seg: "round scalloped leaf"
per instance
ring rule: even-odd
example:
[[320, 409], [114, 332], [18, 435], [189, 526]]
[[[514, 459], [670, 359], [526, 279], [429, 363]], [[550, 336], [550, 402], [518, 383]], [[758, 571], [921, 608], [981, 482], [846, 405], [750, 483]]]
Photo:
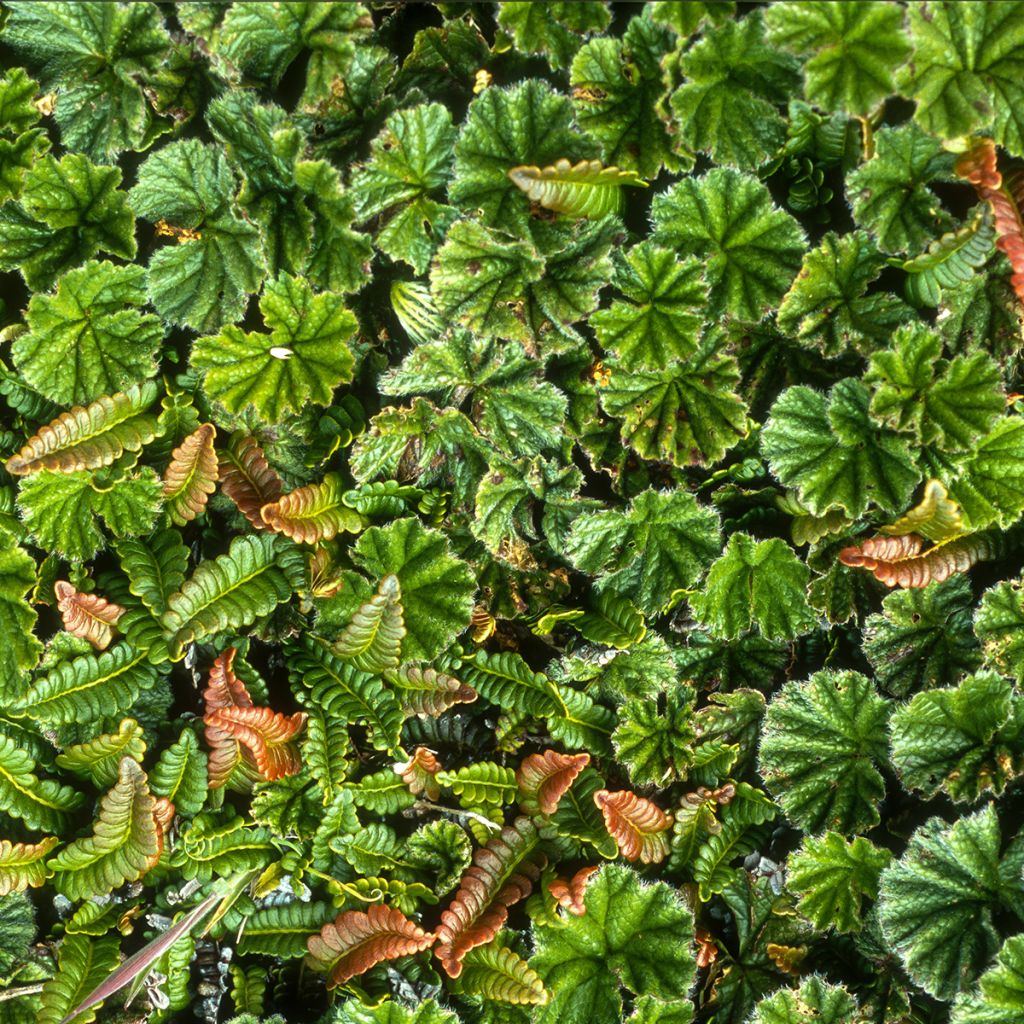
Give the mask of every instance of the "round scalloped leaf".
[[1007, 939], [997, 956], [994, 964], [980, 977], [977, 992], [958, 997], [951, 1014], [951, 1024], [1022, 1024], [1024, 1020], [1024, 936], [1014, 935]]
[[858, 1003], [844, 987], [826, 982], [821, 976], [813, 975], [803, 980], [797, 990], [783, 988], [757, 1002], [748, 1024], [849, 1024], [858, 1018]]

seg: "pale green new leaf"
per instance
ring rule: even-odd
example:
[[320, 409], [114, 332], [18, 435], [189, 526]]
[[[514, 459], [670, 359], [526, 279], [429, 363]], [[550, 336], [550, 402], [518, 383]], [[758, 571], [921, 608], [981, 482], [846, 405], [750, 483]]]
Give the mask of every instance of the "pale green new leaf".
[[877, 899], [880, 874], [893, 858], [890, 851], [877, 847], [865, 838], [858, 836], [848, 843], [839, 833], [827, 832], [818, 837], [805, 836], [802, 846], [788, 858], [787, 888], [799, 896], [798, 909], [821, 931], [834, 927], [839, 932], [858, 932], [862, 926], [862, 906], [865, 899]]
[[517, 240], [470, 220], [459, 220], [449, 230], [444, 244], [439, 250], [431, 272], [431, 287], [438, 311], [446, 321], [458, 323], [477, 334], [528, 341], [530, 337], [527, 326], [516, 314], [527, 284], [540, 279], [544, 268], [543, 260], [530, 242]]
[[400, 588], [406, 635], [402, 642], [402, 657], [408, 660], [428, 659], [436, 655], [469, 625], [476, 585], [474, 574], [466, 563], [451, 554], [446, 540], [440, 532], [423, 526], [418, 519], [407, 518], [396, 520], [385, 527], [372, 527], [362, 533], [350, 550], [352, 560], [372, 578], [379, 579], [392, 575], [397, 578]]
[[449, 189], [450, 201], [466, 211], [481, 209], [486, 224], [522, 236], [529, 234], [529, 200], [508, 178], [510, 168], [526, 165], [545, 167], [564, 157], [572, 162], [598, 156], [596, 143], [572, 128], [572, 109], [570, 101], [541, 80], [531, 79], [507, 89], [489, 87], [472, 102], [455, 147], [454, 179]]
[[163, 333], [158, 317], [138, 310], [145, 303], [144, 270], [137, 266], [117, 266], [109, 262], [91, 261], [78, 269], [70, 271], [59, 280], [56, 294], [33, 294], [26, 316], [29, 331], [17, 338], [12, 348], [13, 361], [26, 382], [41, 394], [62, 405], [83, 404], [106, 394], [122, 390], [153, 375]]
[[724, 552], [711, 567], [701, 588], [689, 596], [689, 602], [698, 621], [707, 626], [714, 636], [733, 639], [755, 627], [768, 640], [791, 640], [814, 629], [818, 619], [807, 602], [806, 589], [810, 574], [808, 568], [785, 542], [778, 538], [756, 542], [746, 533], [736, 533], [731, 536]]
[[345, 307], [343, 297], [333, 293], [314, 294], [307, 281], [284, 274], [266, 285], [259, 305], [269, 332], [248, 332], [229, 324], [219, 335], [197, 339], [192, 351], [191, 366], [202, 374], [205, 394], [233, 413], [251, 406], [267, 422], [278, 423], [290, 412], [301, 412], [307, 404], [330, 405], [334, 388], [351, 380], [355, 360], [347, 343], [358, 325], [353, 314]]
[[933, 445], [945, 452], [971, 451], [979, 439], [991, 430], [1006, 405], [999, 367], [987, 353], [979, 350], [947, 360], [942, 357], [943, 346], [940, 335], [920, 324], [908, 324], [896, 330], [887, 350], [874, 352], [863, 380], [872, 387], [871, 414], [882, 424], [911, 435], [920, 442]]
[[706, 30], [701, 39], [680, 57], [679, 68], [687, 79], [668, 99], [684, 147], [691, 152], [707, 152], [717, 164], [753, 171], [785, 142], [785, 122], [777, 109], [795, 92], [799, 82], [799, 64], [792, 56], [766, 43], [764, 18], [757, 9], [742, 19], [729, 20]]
[[154, 116], [143, 87], [148, 75], [158, 70], [172, 43], [155, 3], [115, 4], [90, 2], [10, 3], [11, 16], [5, 30], [5, 41], [34, 65], [40, 65], [43, 87], [59, 91], [55, 114], [64, 146], [98, 160], [111, 158], [124, 149], [142, 150], [153, 142]]
[[993, 923], [993, 912], [1009, 903], [1020, 909], [1020, 866], [1012, 860], [1000, 864], [1000, 824], [992, 803], [974, 814], [960, 818], [952, 825], [935, 816], [915, 831], [902, 858], [882, 873], [879, 894], [879, 918], [887, 944], [899, 957], [912, 981], [934, 997], [947, 1000], [969, 987], [988, 964], [999, 947], [999, 937]]
[[721, 541], [717, 516], [713, 510], [700, 505], [691, 493], [681, 489], [670, 492], [647, 490], [636, 496], [626, 510], [607, 510], [583, 513], [574, 522], [566, 542], [567, 557], [581, 570], [601, 576], [601, 585], [629, 597], [646, 614], [655, 614], [666, 604], [675, 591], [692, 587], [720, 551]]
[[998, 796], [1024, 766], [1024, 705], [1009, 681], [991, 671], [985, 671], [963, 678], [955, 688], [931, 690], [915, 695], [909, 703], [897, 709], [891, 719], [892, 762], [905, 787], [929, 798], [943, 790], [956, 802], [973, 802], [988, 791]]
[[794, 218], [773, 205], [768, 188], [751, 175], [728, 168], [716, 168], [699, 178], [685, 178], [654, 198], [652, 206], [653, 243], [702, 260], [710, 291], [705, 316], [712, 319], [725, 315], [756, 322], [777, 305], [797, 274], [806, 248], [804, 234]]
[[394, 259], [409, 263], [419, 275], [424, 273], [444, 233], [457, 214], [454, 209], [429, 196], [446, 186], [451, 173], [452, 152], [456, 134], [448, 111], [442, 104], [432, 103], [397, 111], [388, 118], [382, 131], [372, 143], [370, 160], [353, 174], [352, 186], [359, 221], [385, 215], [376, 231], [376, 245]]
[[602, 37], [586, 43], [573, 58], [570, 79], [577, 123], [601, 144], [601, 156], [606, 164], [635, 171], [644, 178], [654, 178], [662, 167], [676, 171], [682, 162], [672, 151], [671, 137], [656, 108], [663, 92], [660, 62], [675, 44], [672, 34], [641, 14], [631, 20], [622, 38]]
[[584, 899], [586, 910], [582, 916], [570, 916], [562, 927], [534, 926], [535, 955], [529, 961], [553, 996], [550, 1003], [536, 1014], [537, 1024], [569, 1024], [580, 1019], [602, 1024], [620, 1020], [622, 1002], [620, 987], [635, 995], [650, 995], [665, 999], [686, 997], [696, 970], [692, 950], [693, 917], [674, 889], [661, 881], [643, 886], [634, 870], [619, 864], [606, 864], [587, 883]]
[[33, 633], [37, 620], [36, 614], [26, 599], [26, 595], [36, 582], [36, 563], [18, 544], [15, 537], [0, 526], [0, 635], [6, 639], [0, 646], [0, 693], [8, 699], [19, 691], [25, 673], [34, 668], [42, 651], [42, 645]]
[[599, 387], [601, 405], [608, 414], [622, 419], [621, 438], [644, 459], [670, 463], [676, 466], [711, 465], [719, 461], [746, 434], [748, 409], [736, 392], [740, 379], [739, 367], [734, 357], [715, 355], [712, 347], [708, 346], [690, 358], [678, 360], [671, 368], [659, 371], [633, 371], [631, 362], [609, 361], [610, 380]]
[[570, 217], [599, 219], [607, 215], [620, 212], [623, 204], [622, 186], [646, 186], [634, 171], [626, 171], [613, 166], [607, 168], [598, 160], [584, 161], [574, 164], [563, 158], [544, 168], [527, 165], [513, 168], [508, 172], [511, 181], [541, 207]]
[[857, 672], [824, 670], [811, 676], [809, 680], [787, 682], [767, 707], [759, 757], [759, 772], [791, 821], [812, 835], [827, 830], [848, 834], [866, 831], [879, 822], [878, 806], [886, 790], [879, 768], [887, 764], [886, 725], [890, 711], [889, 702], [878, 695], [869, 679]]
[[775, 4], [768, 8], [765, 14], [770, 41], [804, 58], [804, 95], [809, 102], [827, 111], [843, 111], [857, 115], [868, 115], [884, 99], [897, 91], [894, 76], [910, 56], [910, 45], [903, 31], [902, 11], [896, 6], [874, 0], [855, 3], [835, 2], [802, 2]]
[[159, 314], [169, 322], [207, 332], [241, 318], [248, 296], [257, 290], [265, 274], [264, 255], [258, 228], [239, 217], [234, 206], [235, 182], [223, 150], [193, 139], [171, 143], [153, 152], [138, 170], [138, 180], [130, 194], [135, 213], [153, 223], [167, 225], [175, 241], [156, 250], [149, 262], [147, 280], [150, 299]]
[[777, 320], [779, 329], [798, 340], [802, 346], [818, 348], [827, 359], [843, 355], [851, 351], [864, 354], [887, 344], [893, 330], [912, 316], [912, 311], [896, 296], [883, 292], [866, 295], [869, 286], [885, 267], [886, 261], [865, 231], [856, 231], [841, 237], [830, 231], [817, 248], [807, 253], [800, 272], [780, 305]]
[[645, 241], [630, 249], [616, 275], [615, 285], [630, 301], [616, 300], [606, 309], [596, 311], [589, 320], [601, 345], [620, 359], [630, 370], [682, 368], [685, 360], [696, 351], [703, 322], [703, 309], [707, 300], [707, 288], [703, 278], [703, 266], [697, 259], [687, 258], [680, 260], [674, 252]]
[[20, 203], [5, 203], [0, 209], [0, 270], [19, 269], [31, 289], [38, 291], [51, 288], [64, 272], [90, 259], [100, 251], [131, 260], [136, 254], [135, 217], [128, 203], [128, 195], [118, 188], [123, 177], [117, 167], [94, 165], [82, 154], [67, 154], [59, 161], [49, 155], [42, 157], [25, 173]]
[[869, 391], [858, 379], [846, 378], [835, 385], [828, 398], [804, 385], [788, 388], [776, 399], [761, 437], [761, 447], [779, 481], [797, 489], [801, 501], [813, 514], [822, 515], [831, 507], [841, 507], [849, 518], [859, 518], [872, 503], [887, 511], [903, 510], [921, 476], [906, 442], [891, 431], [880, 428], [869, 416]]
[[875, 137], [875, 155], [846, 177], [846, 191], [856, 223], [873, 234], [884, 252], [916, 254], [935, 238], [952, 226], [952, 219], [941, 206], [935, 193], [928, 187], [932, 182], [949, 180], [952, 176], [953, 155], [942, 148], [941, 142], [912, 124], [880, 129]]

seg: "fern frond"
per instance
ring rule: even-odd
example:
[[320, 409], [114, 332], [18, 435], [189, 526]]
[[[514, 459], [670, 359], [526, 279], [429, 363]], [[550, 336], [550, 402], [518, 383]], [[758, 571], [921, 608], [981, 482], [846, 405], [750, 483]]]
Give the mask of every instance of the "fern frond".
[[532, 200], [546, 209], [576, 217], [598, 218], [618, 211], [622, 203], [621, 186], [647, 187], [646, 183], [634, 172], [605, 166], [599, 160], [584, 160], [572, 165], [568, 159], [563, 158], [544, 168], [534, 166], [517, 166], [508, 171], [509, 179]]
[[207, 740], [213, 752], [210, 758], [210, 788], [217, 788], [228, 780], [214, 768], [218, 749], [227, 741], [238, 743], [242, 749], [242, 756], [250, 761], [258, 774], [266, 781], [273, 781], [296, 774], [303, 768], [298, 748], [293, 741], [304, 728], [307, 716], [303, 711], [287, 716], [265, 707], [240, 708], [236, 707], [211, 711], [204, 718]]
[[520, 1006], [545, 1006], [550, 997], [540, 976], [514, 951], [495, 942], [468, 951], [462, 962], [463, 971], [452, 986], [453, 991], [465, 995], [481, 997], [486, 1000]]
[[451, 676], [432, 669], [403, 664], [389, 680], [397, 694], [405, 714], [423, 717], [436, 717], [457, 704], [473, 703], [479, 695], [472, 687]]
[[843, 565], [866, 568], [883, 584], [905, 588], [923, 587], [934, 581], [942, 581], [959, 572], [964, 572], [977, 562], [998, 559], [1005, 551], [1004, 536], [994, 531], [987, 531], [947, 540], [922, 552], [923, 538], [915, 534], [870, 538], [858, 546], [846, 547], [839, 552], [839, 560]]
[[983, 266], [992, 254], [995, 232], [992, 220], [980, 211], [969, 221], [954, 231], [948, 232], [932, 242], [926, 250], [918, 256], [902, 261], [892, 261], [908, 274], [905, 284], [906, 296], [916, 306], [939, 306], [943, 288], [953, 288], [968, 283], [976, 270]]
[[29, 752], [20, 748], [13, 738], [0, 733], [0, 811], [23, 822], [26, 827], [33, 830], [60, 833], [66, 831], [70, 813], [80, 807], [84, 800], [81, 794], [52, 780], [40, 780], [35, 773], [36, 763]]
[[185, 728], [177, 741], [164, 749], [150, 775], [150, 788], [155, 795], [164, 797], [174, 803], [177, 813], [184, 817], [192, 817], [200, 811], [206, 798], [208, 790], [207, 756], [200, 748], [195, 734], [190, 728]]
[[12, 843], [7, 840], [0, 840], [0, 898], [30, 888], [38, 888], [50, 877], [51, 873], [44, 862], [47, 856], [60, 841], [57, 837], [48, 836], [34, 843]]
[[491, 653], [480, 651], [463, 662], [463, 677], [484, 699], [508, 711], [539, 717], [548, 717], [564, 713], [565, 709], [549, 679], [542, 673], [532, 671], [520, 655], [509, 652]]
[[121, 567], [130, 580], [130, 592], [140, 599], [148, 610], [157, 617], [166, 611], [168, 598], [180, 589], [184, 581], [188, 563], [188, 550], [177, 530], [160, 530], [145, 540], [131, 539], [120, 541], [117, 546]]
[[365, 672], [378, 675], [397, 669], [399, 664], [401, 643], [406, 633], [401, 602], [401, 589], [397, 575], [387, 575], [380, 581], [376, 594], [359, 608], [348, 625], [333, 645], [333, 650], [339, 657]]
[[513, 770], [488, 761], [480, 761], [460, 768], [454, 771], [440, 771], [436, 776], [437, 783], [443, 787], [449, 789], [458, 797], [460, 804], [468, 809], [479, 810], [486, 814], [488, 808], [497, 809], [514, 800], [517, 792], [516, 777]]
[[366, 913], [358, 911], [345, 911], [332, 922], [323, 926], [318, 935], [311, 936], [307, 942], [310, 967], [328, 972], [327, 988], [334, 988], [363, 973], [376, 964], [428, 949], [435, 941], [435, 934], [426, 932], [396, 909], [374, 903]]
[[338, 474], [328, 473], [322, 482], [304, 486], [281, 496], [275, 501], [264, 505], [259, 512], [268, 529], [289, 537], [298, 543], [313, 544], [334, 539], [340, 532], [358, 533], [365, 525], [361, 516], [343, 503], [344, 486]]
[[56, 759], [56, 764], [60, 767], [91, 779], [97, 786], [106, 787], [113, 785], [117, 778], [122, 757], [128, 757], [141, 764], [147, 748], [142, 727], [134, 719], [128, 718], [121, 721], [117, 732], [99, 735], [85, 742], [67, 747]]
[[214, 447], [216, 430], [213, 424], [206, 423], [201, 425], [173, 451], [170, 463], [164, 473], [163, 480], [165, 505], [173, 523], [182, 526], [193, 520], [204, 511], [208, 498], [215, 490], [218, 477], [218, 459]]
[[227, 449], [219, 451], [219, 478], [222, 490], [235, 504], [252, 526], [258, 530], [268, 529], [259, 512], [264, 506], [277, 501], [283, 492], [283, 484], [275, 470], [269, 465], [262, 449], [254, 438], [243, 433], [236, 433], [230, 438]]
[[522, 761], [516, 775], [519, 793], [519, 803], [524, 812], [531, 814], [553, 815], [562, 797], [582, 770], [590, 763], [590, 755], [586, 753], [567, 755], [550, 749], [543, 752], [530, 755]]
[[261, 907], [246, 917], [238, 950], [240, 954], [256, 954], [288, 959], [303, 957], [307, 951], [307, 940], [336, 915], [328, 902], [293, 902], [284, 904]]
[[582, 916], [585, 912], [585, 905], [584, 898], [587, 885], [591, 876], [599, 870], [599, 864], [579, 869], [571, 879], [554, 878], [548, 885], [549, 892], [559, 905], [575, 916]]
[[456, 978], [461, 974], [463, 957], [472, 949], [490, 942], [506, 922], [509, 907], [528, 896], [543, 867], [543, 858], [535, 853], [539, 837], [535, 827], [528, 818], [521, 817], [475, 852], [472, 865], [468, 868], [452, 901], [441, 916], [435, 953], [449, 977]]
[[407, 761], [396, 763], [393, 768], [413, 795], [423, 795], [429, 800], [436, 801], [440, 795], [440, 785], [436, 777], [443, 769], [434, 752], [427, 747], [419, 746], [414, 750], [412, 755]]
[[98, 650], [105, 650], [110, 644], [117, 629], [117, 624], [125, 609], [95, 594], [81, 593], [68, 581], [59, 580], [54, 583], [54, 592], [65, 630], [75, 636], [86, 639]]
[[633, 861], [639, 860], [643, 863], [659, 863], [667, 856], [669, 849], [667, 831], [672, 823], [671, 818], [652, 802], [629, 791], [610, 792], [605, 789], [594, 793], [594, 802], [603, 814], [608, 834], [618, 842], [620, 854], [628, 860]]
[[135, 452], [160, 435], [157, 417], [144, 411], [156, 400], [157, 385], [149, 381], [132, 387], [126, 392], [102, 397], [84, 407], [77, 406], [59, 416], [26, 442], [22, 449], [5, 464], [11, 475], [22, 476], [45, 469], [65, 473], [110, 465], [126, 451]]
[[959, 505], [949, 497], [945, 486], [941, 481], [933, 479], [926, 483], [924, 493], [919, 504], [889, 525], [880, 527], [880, 532], [890, 536], [900, 536], [913, 533], [937, 543], [952, 539], [963, 534], [965, 529]]

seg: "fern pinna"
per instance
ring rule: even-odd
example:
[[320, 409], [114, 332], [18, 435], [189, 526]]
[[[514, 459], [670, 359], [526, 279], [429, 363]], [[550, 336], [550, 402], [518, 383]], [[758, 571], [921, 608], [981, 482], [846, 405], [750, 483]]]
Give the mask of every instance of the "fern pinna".
[[217, 1024], [1024, 1024], [1024, 575], [1024, 0], [825, 0], [473, 3], [8, 1], [0, 23], [0, 1024], [193, 1021]]

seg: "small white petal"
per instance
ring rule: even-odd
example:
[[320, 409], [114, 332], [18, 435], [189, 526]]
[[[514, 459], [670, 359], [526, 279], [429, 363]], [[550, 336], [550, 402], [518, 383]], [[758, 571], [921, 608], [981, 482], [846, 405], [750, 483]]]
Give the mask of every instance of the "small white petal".
[[291, 349], [283, 347], [272, 347], [270, 350], [270, 354], [274, 357], [279, 359], [286, 360], [294, 354]]

